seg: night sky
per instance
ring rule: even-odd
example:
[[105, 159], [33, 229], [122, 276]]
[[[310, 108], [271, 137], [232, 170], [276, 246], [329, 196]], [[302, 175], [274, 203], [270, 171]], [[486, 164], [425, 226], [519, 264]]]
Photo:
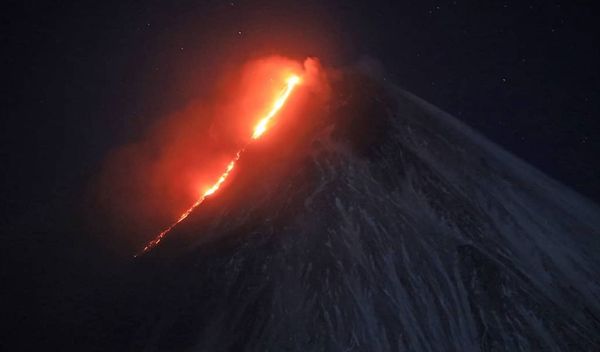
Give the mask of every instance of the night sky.
[[600, 125], [598, 121], [600, 94], [600, 58], [598, 12], [592, 1], [389, 1], [272, 1], [140, 1], [64, 2], [10, 1], [2, 6], [2, 127], [2, 223], [3, 281], [5, 300], [16, 312], [8, 316], [18, 331], [68, 326], [77, 320], [86, 301], [73, 302], [62, 299], [62, 291], [93, 290], [111, 280], [110, 270], [118, 266], [115, 256], [85, 232], [84, 196], [108, 151], [138, 137], [149, 123], [197, 98], [210, 94], [212, 85], [228, 67], [262, 55], [277, 54], [300, 59], [317, 55], [327, 67], [344, 67], [365, 59], [381, 62], [386, 78], [450, 113], [526, 161], [596, 202], [600, 202]]

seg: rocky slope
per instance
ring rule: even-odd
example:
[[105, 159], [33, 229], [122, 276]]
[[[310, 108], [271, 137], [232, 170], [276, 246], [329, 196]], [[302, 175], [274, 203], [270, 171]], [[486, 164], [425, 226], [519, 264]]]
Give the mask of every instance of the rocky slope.
[[401, 89], [383, 85], [357, 72], [333, 81], [333, 97], [327, 105], [307, 113], [305, 129], [283, 122], [276, 133], [281, 136], [251, 149], [240, 159], [238, 173], [227, 187], [169, 236], [168, 240], [136, 264], [145, 275], [135, 304], [140, 323], [126, 342], [132, 349], [152, 351], [524, 351], [600, 351], [600, 212], [597, 207], [496, 146], [445, 113]]

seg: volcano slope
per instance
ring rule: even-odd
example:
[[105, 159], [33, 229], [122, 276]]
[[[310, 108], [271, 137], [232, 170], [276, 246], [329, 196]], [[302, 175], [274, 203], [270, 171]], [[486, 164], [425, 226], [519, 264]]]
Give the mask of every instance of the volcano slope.
[[600, 351], [600, 285], [599, 245], [600, 211], [592, 204], [490, 142], [435, 107], [398, 88], [387, 86], [357, 71], [332, 81], [332, 97], [326, 105], [304, 111], [295, 119], [282, 114], [268, 139], [253, 146], [243, 155], [232, 181], [181, 224], [161, 245], [135, 263], [146, 276], [139, 292], [138, 308], [143, 314], [128, 343], [134, 350], [263, 351]]

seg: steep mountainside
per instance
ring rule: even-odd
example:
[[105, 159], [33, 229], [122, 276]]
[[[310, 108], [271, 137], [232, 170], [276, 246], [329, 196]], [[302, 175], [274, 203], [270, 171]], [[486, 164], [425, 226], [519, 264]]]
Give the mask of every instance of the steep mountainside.
[[146, 275], [138, 289], [143, 292], [133, 305], [138, 323], [125, 341], [134, 350], [269, 351], [600, 351], [600, 212], [597, 207], [496, 146], [440, 110], [398, 88], [387, 87], [361, 74], [350, 74], [333, 82], [333, 96], [328, 105], [307, 111], [302, 129], [298, 120], [278, 125], [275, 137], [246, 151], [230, 184], [177, 228], [163, 244], [136, 263]]

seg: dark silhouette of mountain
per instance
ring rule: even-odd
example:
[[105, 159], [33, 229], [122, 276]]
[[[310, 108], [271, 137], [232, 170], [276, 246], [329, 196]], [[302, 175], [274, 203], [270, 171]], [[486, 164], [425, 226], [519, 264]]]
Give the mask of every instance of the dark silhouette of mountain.
[[247, 149], [231, 182], [185, 221], [156, 249], [135, 263], [139, 277], [122, 302], [123, 309], [103, 343], [147, 351], [600, 351], [600, 212], [597, 206], [504, 151], [442, 111], [407, 92], [358, 71], [334, 79], [331, 99], [327, 104], [303, 113], [302, 120], [281, 117], [273, 137]]

